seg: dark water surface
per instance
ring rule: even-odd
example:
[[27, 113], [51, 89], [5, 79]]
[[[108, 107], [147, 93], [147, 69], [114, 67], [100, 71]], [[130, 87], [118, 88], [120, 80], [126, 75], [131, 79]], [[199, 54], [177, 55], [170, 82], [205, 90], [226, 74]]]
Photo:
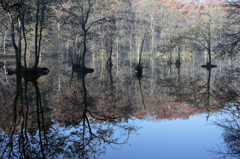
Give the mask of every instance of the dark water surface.
[[[182, 65], [178, 69], [174, 64], [167, 65], [167, 58], [147, 55], [143, 57], [143, 74], [141, 78], [135, 77], [135, 69], [137, 59], [126, 53], [119, 56], [113, 56], [113, 68], [106, 68], [106, 58], [97, 54], [88, 55], [87, 67], [93, 68], [95, 72], [84, 75], [73, 71], [67, 55], [49, 56], [43, 54], [40, 66], [46, 67], [51, 71], [45, 76], [40, 77], [36, 82], [27, 82], [22, 78], [16, 75], [8, 76], [6, 70], [14, 67], [13, 63], [4, 61], [0, 73], [0, 104], [1, 108], [0, 117], [1, 130], [0, 145], [0, 152], [1, 158], [85, 158], [118, 159], [133, 158], [194, 159], [201, 159], [225, 157], [230, 158], [239, 158], [240, 149], [239, 106], [239, 75], [236, 61], [230, 59], [214, 59], [213, 63], [219, 67], [209, 70], [199, 67], [206, 62], [204, 57], [200, 55], [193, 57], [186, 54], [181, 59]], [[19, 96], [16, 103], [13, 102], [17, 95], [17, 91]]]

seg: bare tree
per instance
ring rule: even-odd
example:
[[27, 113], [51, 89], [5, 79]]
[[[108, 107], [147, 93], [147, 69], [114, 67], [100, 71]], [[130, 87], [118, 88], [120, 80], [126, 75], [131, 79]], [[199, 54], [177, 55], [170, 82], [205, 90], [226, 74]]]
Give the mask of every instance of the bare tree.
[[[66, 23], [80, 32], [80, 34], [78, 33], [81, 37], [80, 43], [82, 43], [83, 49], [82, 47], [81, 60], [79, 56], [77, 60], [77, 64], [82, 70], [86, 70], [85, 63], [85, 58], [87, 51], [87, 40], [89, 33], [89, 31], [94, 25], [101, 24], [108, 22], [113, 22], [116, 20], [110, 15], [106, 15], [102, 17], [98, 15], [97, 14], [102, 11], [101, 7], [105, 6], [109, 6], [112, 2], [108, 1], [100, 1], [86, 0], [82, 1], [79, 0], [75, 1], [71, 1], [71, 6], [67, 8], [63, 8], [63, 9], [67, 14], [67, 16], [65, 16], [64, 23]], [[79, 26], [80, 24], [80, 29], [78, 28]]]

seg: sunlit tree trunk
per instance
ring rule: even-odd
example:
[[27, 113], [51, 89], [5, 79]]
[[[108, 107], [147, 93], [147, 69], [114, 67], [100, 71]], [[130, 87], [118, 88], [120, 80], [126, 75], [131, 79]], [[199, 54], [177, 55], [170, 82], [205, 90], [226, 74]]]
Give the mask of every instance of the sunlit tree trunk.
[[58, 33], [60, 30], [60, 23], [56, 24], [58, 25]]
[[220, 76], [222, 76], [222, 60], [220, 58]]
[[5, 47], [6, 43], [6, 30], [4, 33], [4, 37], [3, 40], [4, 38], [3, 43], [4, 54], [6, 54], [6, 45]]
[[92, 55], [92, 66], [94, 70], [95, 68], [95, 51]]
[[152, 14], [151, 17], [151, 24], [152, 38], [152, 51], [154, 48], [154, 26], [153, 28], [154, 18]]
[[119, 51], [119, 42], [117, 37], [117, 72], [118, 70], [118, 63], [119, 59], [118, 61]]

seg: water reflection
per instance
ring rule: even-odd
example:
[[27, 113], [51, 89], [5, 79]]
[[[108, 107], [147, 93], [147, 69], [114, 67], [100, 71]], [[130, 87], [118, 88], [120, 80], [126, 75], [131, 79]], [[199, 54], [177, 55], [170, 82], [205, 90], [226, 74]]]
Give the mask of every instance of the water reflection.
[[[6, 115], [2, 116], [1, 121], [1, 145], [1, 149], [2, 153], [1, 158], [10, 158], [14, 157], [25, 158], [31, 158], [36, 157], [45, 158], [46, 141], [47, 141], [46, 131], [52, 126], [52, 122], [43, 114], [49, 114], [49, 111], [43, 101], [41, 97], [40, 91], [38, 87], [37, 81], [32, 78], [24, 76], [24, 83], [22, 80], [22, 76], [20, 73], [16, 73], [16, 94], [12, 102], [8, 101], [7, 105], [8, 105], [10, 110], [6, 110], [6, 106], [2, 108]], [[38, 76], [46, 75], [48, 72]], [[33, 89], [35, 89], [35, 95], [33, 90]], [[31, 87], [28, 89], [28, 85]], [[33, 148], [32, 144], [35, 145]]]
[[[13, 158], [17, 157], [24, 158], [46, 158], [54, 156], [58, 158], [97, 158], [106, 151], [107, 144], [115, 148], [120, 149], [122, 145], [127, 144], [130, 134], [134, 133], [138, 128], [135, 126], [126, 122], [122, 121], [122, 117], [118, 117], [114, 110], [116, 106], [114, 104], [105, 109], [100, 109], [96, 107], [94, 100], [88, 93], [87, 91], [85, 79], [86, 75], [80, 72], [76, 72], [76, 81], [71, 80], [72, 84], [66, 93], [65, 91], [51, 109], [44, 98], [42, 98], [42, 94], [38, 86], [38, 82], [23, 80], [20, 74], [16, 74], [16, 94], [10, 108], [3, 105], [4, 111], [8, 114], [1, 117], [1, 158]], [[110, 89], [110, 95], [114, 101], [113, 89]], [[110, 82], [110, 87], [113, 87], [113, 83]], [[111, 82], [111, 70], [109, 73]], [[108, 113], [107, 109], [112, 111]]]
[[[200, 109], [204, 112], [213, 112], [220, 108], [218, 104], [218, 102], [215, 97], [214, 91], [211, 87], [211, 69], [207, 69], [206, 72], [206, 79], [205, 79], [201, 76], [197, 76], [193, 78], [185, 79], [187, 78], [181, 79], [180, 72], [180, 67], [177, 67], [177, 72], [176, 83], [175, 81], [171, 76], [171, 70], [169, 74], [170, 74], [169, 78], [162, 80], [161, 81], [160, 85], [170, 88], [168, 94], [175, 97], [174, 101], [178, 102], [182, 102], [187, 104], [190, 106], [194, 106], [198, 109], [200, 110]], [[207, 82], [202, 82], [205, 81]]]
[[223, 158], [239, 158], [240, 154], [240, 137], [239, 139], [240, 131], [240, 124], [239, 126], [240, 118], [240, 111], [239, 107], [240, 107], [239, 99], [240, 95], [238, 89], [237, 90], [239, 83], [239, 79], [235, 76], [239, 74], [239, 73], [233, 70], [231, 70], [232, 73], [230, 77], [223, 77], [219, 78], [217, 82], [215, 84], [217, 87], [216, 91], [214, 92], [216, 97], [221, 101], [221, 104], [223, 108], [221, 111], [222, 111], [222, 115], [218, 117], [218, 120], [213, 122], [213, 124], [220, 128], [223, 132], [222, 134], [223, 142], [215, 147], [211, 149], [207, 150], [211, 153], [222, 156], [220, 157]]
[[[117, 115], [113, 113], [115, 108], [114, 104], [110, 106], [108, 105], [103, 109], [96, 107], [94, 99], [88, 95], [86, 86], [85, 79], [86, 74], [82, 74], [81, 72], [76, 72], [77, 84], [76, 88], [61, 97], [60, 101], [54, 106], [53, 119], [59, 123], [67, 129], [71, 130], [75, 129], [75, 133], [71, 132], [70, 141], [77, 147], [69, 147], [74, 152], [71, 152], [73, 156], [71, 157], [90, 158], [97, 158], [104, 153], [107, 145], [110, 145], [114, 147], [120, 147], [125, 144], [126, 144], [131, 133], [135, 132], [137, 129], [133, 125], [122, 122]], [[110, 82], [110, 96], [114, 99], [112, 83]], [[120, 137], [117, 137], [115, 133], [116, 129], [121, 130], [122, 133]], [[111, 72], [109, 69], [110, 79], [111, 82]], [[56, 113], [60, 111], [60, 114]], [[110, 112], [106, 110], [111, 110]]]
[[[1, 84], [1, 104], [3, 115], [1, 117], [1, 150], [2, 158], [14, 157], [29, 158], [48, 158], [54, 156], [57, 158], [98, 158], [113, 148], [118, 149], [130, 144], [131, 138], [141, 131], [140, 127], [131, 121], [173, 121], [177, 119], [189, 119], [200, 114], [205, 114], [204, 122], [207, 122], [206, 118], [210, 120], [212, 116], [222, 113], [222, 117], [227, 116], [228, 121], [220, 122], [214, 124], [223, 128], [227, 125], [237, 123], [237, 118], [230, 120], [227, 111], [228, 107], [225, 106], [229, 103], [237, 103], [238, 99], [238, 75], [230, 70], [222, 71], [220, 77], [218, 68], [206, 70], [199, 67], [192, 68], [194, 64], [186, 60], [180, 60], [183, 61], [181, 66], [169, 65], [162, 65], [161, 60], [143, 58], [141, 63], [145, 66], [141, 76], [134, 76], [134, 68], [129, 69], [130, 60], [119, 60], [118, 68], [114, 63], [116, 57], [112, 56], [113, 65], [104, 65], [109, 59], [100, 58], [95, 60], [94, 67], [94, 73], [84, 73], [76, 70], [72, 70], [72, 66], [66, 62], [64, 58], [57, 58], [57, 63], [53, 60], [48, 63], [54, 63], [51, 73], [43, 77], [37, 77], [37, 81], [17, 74], [15, 84], [13, 84], [13, 76], [5, 76], [7, 71], [0, 73], [4, 80]], [[16, 87], [16, 94], [9, 88]], [[156, 128], [152, 127], [150, 131], [154, 132]], [[158, 136], [152, 136], [157, 142]], [[220, 152], [226, 152], [224, 147]], [[234, 111], [238, 113], [236, 105]], [[235, 124], [235, 131], [239, 127]], [[139, 141], [148, 140], [140, 138]], [[219, 152], [213, 149], [212, 152]]]
[[234, 103], [236, 104], [232, 104], [232, 106], [227, 106], [224, 110], [223, 112], [225, 117], [216, 122], [214, 122], [214, 124], [223, 130], [222, 137], [224, 141], [224, 142], [211, 149], [207, 150], [211, 153], [222, 156], [221, 158], [239, 158], [240, 154], [240, 137], [239, 139], [240, 132], [240, 128], [239, 121], [240, 123], [239, 108], [239, 103]]

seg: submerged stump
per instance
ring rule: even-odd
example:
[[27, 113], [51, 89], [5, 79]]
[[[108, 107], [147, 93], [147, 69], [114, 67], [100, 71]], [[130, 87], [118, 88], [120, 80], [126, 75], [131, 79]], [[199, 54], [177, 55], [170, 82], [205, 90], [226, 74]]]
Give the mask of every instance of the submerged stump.
[[205, 64], [207, 65], [203, 65], [200, 67], [205, 68], [208, 70], [211, 70], [209, 69], [213, 68], [217, 67], [217, 65], [213, 65], [210, 63]]
[[176, 60], [175, 64], [177, 68], [179, 68], [181, 64], [180, 60]]
[[173, 62], [169, 60], [168, 62], [167, 60], [167, 65], [172, 65], [173, 63]]
[[19, 71], [16, 71], [8, 70], [8, 75], [19, 74], [20, 74], [20, 76], [24, 78], [25, 81], [35, 81], [40, 77], [48, 74], [49, 73], [49, 69], [45, 67], [40, 68], [42, 67], [35, 68], [37, 69], [31, 68], [27, 69], [23, 67], [21, 67]]
[[75, 72], [84, 73], [93, 73], [94, 71], [94, 69], [90, 68], [85, 68], [87, 67], [82, 68], [79, 64], [76, 64], [72, 66], [72, 70]]
[[139, 65], [135, 66], [135, 73], [136, 77], [141, 77], [142, 75], [142, 71], [143, 67], [142, 66], [138, 64]]
[[4, 65], [4, 63], [0, 61], [0, 67], [3, 67]]
[[106, 64], [106, 68], [109, 69], [113, 67], [113, 65], [111, 61], [112, 60], [107, 60]]

